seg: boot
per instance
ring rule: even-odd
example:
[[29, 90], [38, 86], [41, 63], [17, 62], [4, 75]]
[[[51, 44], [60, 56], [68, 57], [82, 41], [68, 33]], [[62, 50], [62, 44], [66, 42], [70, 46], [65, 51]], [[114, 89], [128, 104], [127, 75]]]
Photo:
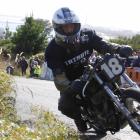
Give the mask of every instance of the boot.
[[76, 125], [78, 130], [83, 133], [87, 131], [87, 125], [85, 121], [81, 119], [78, 119], [74, 120], [74, 121]]

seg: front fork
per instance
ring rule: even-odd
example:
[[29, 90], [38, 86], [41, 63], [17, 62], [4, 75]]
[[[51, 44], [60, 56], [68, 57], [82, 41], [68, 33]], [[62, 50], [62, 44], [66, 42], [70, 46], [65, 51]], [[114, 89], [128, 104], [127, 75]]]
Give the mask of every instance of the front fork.
[[[130, 112], [128, 110], [124, 105], [125, 104], [121, 103], [119, 99], [114, 93], [103, 81], [95, 72], [94, 74], [94, 78], [98, 81], [100, 85], [102, 85], [104, 89], [108, 95], [112, 100], [121, 113], [123, 114], [128, 121], [132, 129], [138, 133], [140, 136], [140, 125], [138, 125], [136, 121], [134, 121], [132, 116]], [[124, 73], [122, 76], [124, 76], [122, 77], [127, 79], [124, 79], [128, 81], [131, 86], [135, 86], [136, 88], [140, 88], [127, 76], [128, 75]]]

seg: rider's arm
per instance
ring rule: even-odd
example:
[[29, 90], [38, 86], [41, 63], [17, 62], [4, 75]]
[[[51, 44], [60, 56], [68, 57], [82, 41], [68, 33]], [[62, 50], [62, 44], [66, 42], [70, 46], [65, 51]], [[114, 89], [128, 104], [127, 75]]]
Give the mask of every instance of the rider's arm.
[[86, 29], [84, 30], [83, 30], [82, 34], [87, 34], [89, 38], [89, 45], [98, 52], [102, 54], [110, 53], [112, 54], [117, 53], [125, 57], [131, 55], [132, 51], [132, 48], [130, 46], [126, 45], [121, 45], [113, 43], [111, 43], [102, 39], [101, 37], [97, 35], [95, 31], [90, 29]]
[[94, 43], [96, 44], [95, 49], [96, 50], [102, 54], [108, 53], [113, 54], [115, 53], [120, 55], [122, 57], [128, 57], [132, 55], [133, 51], [134, 50], [130, 47], [132, 46], [125, 45], [121, 45], [113, 43], [108, 42], [104, 40], [97, 36], [95, 37], [97, 41]]
[[94, 30], [88, 30], [89, 41], [89, 45], [95, 48], [92, 49], [94, 49], [98, 52], [102, 54], [109, 53], [117, 53], [117, 52], [121, 46], [121, 45], [113, 43], [108, 42], [102, 38], [98, 35], [96, 33]]
[[68, 88], [71, 82], [69, 81], [64, 72], [61, 72], [53, 74], [55, 75], [54, 78], [54, 82], [56, 87], [59, 91], [63, 91], [67, 88]]
[[59, 91], [63, 91], [65, 89], [69, 86], [70, 82], [67, 78], [65, 74], [64, 69], [65, 69], [64, 66], [61, 56], [64, 56], [59, 52], [60, 48], [58, 46], [59, 50], [57, 49], [55, 50], [51, 49], [55, 47], [53, 46], [57, 44], [51, 43], [50, 43], [46, 49], [45, 54], [45, 61], [47, 62], [48, 66], [52, 71], [53, 72], [54, 82], [56, 87]]

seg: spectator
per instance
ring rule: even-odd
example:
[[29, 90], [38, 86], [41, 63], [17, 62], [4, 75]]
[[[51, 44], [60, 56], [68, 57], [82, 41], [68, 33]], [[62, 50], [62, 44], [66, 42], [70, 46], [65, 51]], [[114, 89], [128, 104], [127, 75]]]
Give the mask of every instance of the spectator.
[[6, 67], [6, 72], [11, 75], [13, 75], [14, 71], [14, 67], [10, 64], [10, 65]]
[[15, 63], [16, 68], [19, 68], [20, 67], [19, 63], [21, 59], [20, 55], [18, 54], [16, 54]]
[[33, 77], [34, 73], [35, 63], [36, 62], [34, 58], [35, 57], [32, 57], [29, 62], [30, 72], [30, 77]]
[[140, 56], [138, 56], [138, 58], [133, 61], [133, 65], [131, 66], [136, 67], [140, 67]]
[[20, 62], [22, 58], [22, 56], [24, 52], [21, 52], [19, 55], [17, 52], [15, 60], [15, 64], [16, 68], [19, 68], [20, 66]]
[[21, 70], [22, 74], [22, 76], [26, 75], [26, 71], [28, 67], [28, 64], [26, 58], [25, 60], [25, 56], [22, 56], [22, 57], [19, 63], [20, 65]]
[[125, 67], [131, 67], [132, 65], [132, 60], [128, 58], [124, 60]]
[[40, 77], [41, 72], [41, 68], [37, 61], [35, 61], [34, 65], [35, 63], [34, 70], [34, 76], [36, 77]]
[[38, 65], [41, 65], [41, 61], [38, 56], [35, 56], [35, 61], [39, 62], [38, 63]]

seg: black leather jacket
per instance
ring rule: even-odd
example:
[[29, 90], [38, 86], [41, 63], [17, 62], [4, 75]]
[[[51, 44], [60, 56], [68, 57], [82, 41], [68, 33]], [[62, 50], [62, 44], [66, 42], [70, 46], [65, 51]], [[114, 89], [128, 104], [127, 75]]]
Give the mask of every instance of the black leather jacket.
[[109, 43], [105, 41], [95, 33], [95, 31], [88, 29], [82, 29], [80, 33], [80, 42], [73, 45], [60, 45], [56, 43], [55, 39], [52, 39], [46, 49], [45, 54], [45, 61], [47, 61], [48, 67], [52, 69], [54, 77], [54, 81], [57, 88], [57, 89], [61, 91], [62, 90], [70, 84], [71, 82], [72, 81], [79, 78], [82, 74], [84, 69], [84, 67], [83, 63], [89, 58], [93, 51], [94, 50], [101, 54], [104, 54], [108, 52], [111, 53], [117, 53], [117, 51], [120, 47], [120, 45], [116, 45]]

